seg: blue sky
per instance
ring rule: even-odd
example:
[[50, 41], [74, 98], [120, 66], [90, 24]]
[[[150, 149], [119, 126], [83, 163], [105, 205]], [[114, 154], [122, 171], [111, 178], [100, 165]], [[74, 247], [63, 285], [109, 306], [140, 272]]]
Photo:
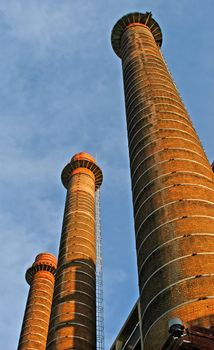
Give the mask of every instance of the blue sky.
[[96, 157], [104, 173], [104, 181], [102, 187], [102, 222], [104, 265], [105, 330], [106, 345], [108, 349], [138, 296], [135, 250], [125, 115], [122, 78], [120, 61], [111, 48], [110, 35], [112, 27], [121, 16], [132, 11], [151, 11], [163, 30], [163, 45], [162, 50], [206, 151], [211, 162], [214, 157], [213, 152], [214, 77], [213, 0], [156, 0], [152, 1], [122, 0], [93, 1], [85, 0], [71, 1], [37, 0], [0, 0], [0, 160], [1, 164], [0, 181], [1, 282], [0, 329], [1, 348], [5, 350], [16, 349], [28, 291], [24, 276], [26, 268], [32, 264], [37, 253], [47, 251], [57, 254], [64, 206], [65, 191], [60, 181], [61, 170], [69, 159], [78, 151], [87, 151]]

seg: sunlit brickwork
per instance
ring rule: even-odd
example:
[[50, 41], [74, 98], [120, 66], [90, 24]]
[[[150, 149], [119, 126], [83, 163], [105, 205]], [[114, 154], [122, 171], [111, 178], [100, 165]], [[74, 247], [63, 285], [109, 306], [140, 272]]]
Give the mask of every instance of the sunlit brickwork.
[[51, 309], [54, 286], [54, 277], [56, 269], [56, 259], [51, 253], [41, 253], [36, 258], [32, 266], [26, 271], [26, 279], [30, 286], [28, 298], [23, 321], [19, 342], [18, 350], [27, 350], [31, 349], [42, 350], [46, 350], [46, 345]]
[[115, 26], [112, 33], [112, 46], [117, 55], [121, 58], [122, 64], [125, 96], [131, 176], [134, 212], [142, 324], [142, 333], [144, 345], [144, 350], [156, 350], [160, 349], [167, 337], [168, 328], [167, 323], [170, 318], [175, 317], [182, 319], [186, 326], [193, 325], [209, 327], [214, 323], [214, 218], [214, 196], [213, 173], [198, 137], [160, 51], [162, 40], [162, 34], [159, 26], [149, 13], [144, 14], [134, 13], [123, 17]]
[[95, 192], [102, 182], [102, 172], [92, 157], [86, 153], [79, 153], [72, 158], [70, 163], [66, 165], [62, 173], [62, 181], [67, 190], [67, 194], [59, 253], [52, 309], [47, 347], [47, 350], [63, 350], [67, 349], [84, 350], [96, 350], [96, 278], [95, 274], [96, 270], [96, 248], [95, 225]]

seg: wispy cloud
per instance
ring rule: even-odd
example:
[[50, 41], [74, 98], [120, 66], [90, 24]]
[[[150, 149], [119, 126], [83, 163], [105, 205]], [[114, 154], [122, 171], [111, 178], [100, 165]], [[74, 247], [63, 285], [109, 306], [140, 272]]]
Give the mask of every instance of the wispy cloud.
[[[204, 32], [212, 20], [213, 1], [207, 1], [206, 9], [201, 9], [201, 1], [178, 1], [174, 0], [143, 1], [136, 0], [131, 2], [127, 0], [106, 2], [82, 0], [70, 1], [2, 0], [0, 6], [0, 151], [0, 193], [1, 262], [0, 266], [1, 282], [1, 343], [3, 350], [10, 350], [16, 347], [27, 295], [27, 286], [24, 280], [25, 269], [31, 264], [37, 253], [48, 250], [57, 253], [63, 211], [65, 192], [60, 182], [60, 173], [65, 164], [74, 153], [84, 150], [92, 153], [97, 159], [104, 172], [104, 182], [102, 188], [102, 222], [104, 240], [105, 304], [107, 347], [111, 343], [137, 295], [137, 282], [129, 170], [122, 79], [120, 62], [111, 49], [110, 33], [115, 21], [128, 12], [152, 10], [154, 17], [160, 20], [164, 35], [164, 51], [174, 74], [184, 94], [195, 106], [192, 111], [211, 157], [213, 148], [212, 127], [206, 127], [201, 115], [203, 106], [203, 118], [208, 114], [208, 121], [212, 124], [212, 93], [214, 81], [211, 58], [206, 60], [206, 69], [198, 69], [204, 64], [205, 54], [202, 55], [194, 43], [199, 38], [204, 50], [213, 50], [211, 31]], [[206, 11], [206, 23], [199, 27], [200, 17]], [[191, 60], [185, 58], [185, 52], [191, 48], [192, 52]], [[192, 78], [198, 84], [200, 79], [200, 89], [191, 85]], [[192, 61], [197, 62], [194, 68]], [[207, 95], [203, 92], [208, 89]]]

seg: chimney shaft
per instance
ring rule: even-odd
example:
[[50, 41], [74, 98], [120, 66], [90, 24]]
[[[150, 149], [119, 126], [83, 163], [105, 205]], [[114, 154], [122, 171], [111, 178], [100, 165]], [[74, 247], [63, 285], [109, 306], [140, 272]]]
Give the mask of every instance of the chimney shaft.
[[213, 311], [214, 303], [213, 285], [214, 281], [214, 211], [213, 207], [214, 199], [213, 174], [209, 163], [183, 103], [169, 72], [159, 48], [162, 42], [162, 34], [159, 26], [149, 13], [144, 14], [134, 13], [123, 17], [115, 26], [112, 33], [112, 47], [122, 61], [126, 109], [134, 213], [140, 294], [143, 340], [145, 350], [160, 349], [168, 335], [168, 320], [174, 317], [181, 318], [185, 325], [198, 325], [209, 328], [214, 321]]
[[85, 153], [79, 153], [72, 158], [70, 163], [66, 165], [62, 173], [62, 181], [67, 190], [67, 194], [59, 253], [58, 264], [51, 317], [47, 346], [47, 350], [54, 350], [75, 349], [96, 350], [96, 277], [95, 273], [96, 265], [96, 248], [95, 225], [95, 191], [101, 185], [102, 179], [102, 173], [95, 161], [91, 156]]
[[30, 286], [28, 298], [23, 321], [19, 342], [18, 350], [26, 350], [31, 349], [44, 350], [46, 349], [46, 345], [48, 330], [51, 308], [54, 286], [54, 276], [56, 268], [56, 258], [52, 254], [46, 253], [41, 253], [36, 258], [32, 266], [26, 271], [26, 279]]

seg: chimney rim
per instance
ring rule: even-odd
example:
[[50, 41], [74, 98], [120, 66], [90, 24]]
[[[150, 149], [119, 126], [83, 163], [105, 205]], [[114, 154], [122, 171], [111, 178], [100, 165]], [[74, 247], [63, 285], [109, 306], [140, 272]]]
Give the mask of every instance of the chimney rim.
[[111, 39], [112, 47], [116, 54], [117, 55], [121, 58], [121, 39], [123, 34], [126, 30], [131, 24], [139, 25], [141, 24], [145, 26], [150, 30], [153, 35], [158, 46], [161, 47], [163, 39], [162, 37], [162, 33], [161, 29], [159, 25], [154, 19], [151, 12], [142, 13], [138, 12], [132, 12], [134, 13], [129, 13], [124, 16], [117, 21], [112, 30], [111, 37]]

